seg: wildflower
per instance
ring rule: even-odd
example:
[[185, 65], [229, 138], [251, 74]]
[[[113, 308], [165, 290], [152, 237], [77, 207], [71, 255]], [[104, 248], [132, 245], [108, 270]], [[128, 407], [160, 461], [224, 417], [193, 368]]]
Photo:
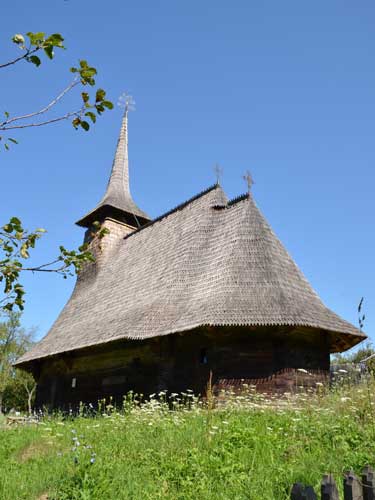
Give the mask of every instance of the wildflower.
[[90, 464], [94, 464], [95, 462], [95, 458], [93, 457], [91, 457], [90, 462]]
[[341, 373], [348, 373], [348, 371], [344, 369], [339, 369], [338, 372]]
[[218, 430], [219, 428], [216, 426], [212, 426], [213, 431], [214, 430]]

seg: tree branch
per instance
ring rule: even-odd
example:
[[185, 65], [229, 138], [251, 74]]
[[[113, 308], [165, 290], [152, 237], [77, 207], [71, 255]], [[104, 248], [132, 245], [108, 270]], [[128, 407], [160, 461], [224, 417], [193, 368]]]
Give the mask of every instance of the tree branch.
[[0, 64], [0, 69], [7, 67], [11, 65], [15, 64], [21, 60], [26, 58], [30, 55], [40, 50], [40, 47], [36, 47], [36, 48], [32, 50], [28, 49], [26, 51], [23, 55], [13, 60], [6, 63]]
[[64, 96], [66, 94], [71, 90], [77, 85], [79, 84], [79, 79], [75, 78], [63, 91], [46, 106], [39, 111], [16, 117], [8, 119], [0, 124], [0, 130], [8, 130], [7, 125], [16, 121], [18, 121], [31, 118], [38, 115], [45, 113], [49, 110], [61, 100]]
[[72, 112], [70, 112], [60, 117], [44, 121], [44, 122], [26, 124], [22, 125], [18, 125], [7, 127], [0, 127], [0, 130], [7, 130], [22, 129], [26, 128], [43, 126], [49, 124], [55, 123], [64, 120], [66, 120], [73, 116], [81, 116], [85, 108], [81, 108], [80, 110]]
[[50, 272], [61, 273], [70, 266], [66, 265], [68, 264], [65, 264], [58, 268], [50, 269], [46, 269], [45, 266], [52, 265], [53, 263], [49, 264], [48, 264], [37, 267], [25, 268], [20, 269], [20, 271], [42, 272]]

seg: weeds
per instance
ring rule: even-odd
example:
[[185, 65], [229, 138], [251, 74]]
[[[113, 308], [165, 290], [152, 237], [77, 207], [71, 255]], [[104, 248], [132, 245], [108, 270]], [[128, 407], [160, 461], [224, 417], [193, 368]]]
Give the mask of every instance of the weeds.
[[293, 482], [300, 481], [317, 487], [323, 473], [332, 471], [338, 478], [348, 467], [358, 471], [366, 464], [375, 465], [375, 382], [370, 379], [359, 385], [348, 384], [340, 374], [333, 390], [328, 392], [322, 385], [315, 391], [280, 397], [269, 397], [255, 392], [255, 388], [244, 386], [241, 394], [229, 393], [205, 402], [196, 398], [189, 389], [185, 393], [168, 395], [164, 391], [146, 401], [142, 396], [127, 394], [121, 408], [115, 408], [111, 401], [102, 401], [97, 410], [81, 405], [78, 417], [58, 415], [42, 417], [38, 424], [0, 430], [0, 496], [1, 500], [36, 499], [47, 493], [49, 500], [100, 499], [185, 499], [214, 500], [218, 499], [287, 500]]

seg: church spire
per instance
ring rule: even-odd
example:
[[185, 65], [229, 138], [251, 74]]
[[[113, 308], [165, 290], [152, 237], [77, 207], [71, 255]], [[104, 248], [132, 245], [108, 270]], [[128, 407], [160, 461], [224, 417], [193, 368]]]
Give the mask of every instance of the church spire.
[[129, 173], [128, 150], [128, 107], [126, 107], [124, 113], [115, 155], [111, 173], [103, 200], [108, 199], [120, 200], [131, 199], [129, 184]]
[[106, 217], [110, 217], [120, 221], [129, 223], [137, 228], [149, 220], [149, 217], [141, 210], [137, 206], [133, 200], [130, 192], [129, 181], [128, 140], [128, 113], [132, 106], [133, 102], [130, 96], [126, 96], [124, 107], [124, 113], [115, 155], [110, 176], [105, 194], [97, 207], [78, 221], [77, 224], [81, 226], [87, 227], [97, 220], [101, 221]]

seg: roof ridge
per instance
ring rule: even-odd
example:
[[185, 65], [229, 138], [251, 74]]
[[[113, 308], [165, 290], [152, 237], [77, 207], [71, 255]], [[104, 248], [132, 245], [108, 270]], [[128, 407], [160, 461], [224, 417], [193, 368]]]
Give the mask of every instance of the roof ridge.
[[123, 238], [124, 240], [138, 233], [144, 229], [149, 227], [172, 214], [184, 208], [193, 202], [212, 191], [220, 186], [218, 182], [209, 187], [190, 198], [189, 199], [166, 212], [135, 230], [127, 235]]
[[214, 209], [219, 210], [223, 210], [232, 206], [242, 201], [246, 200], [250, 198], [250, 194], [249, 193], [245, 193], [245, 194], [240, 195], [230, 200], [225, 204], [221, 205], [217, 205], [213, 206]]
[[232, 199], [227, 202], [227, 206], [231, 206], [236, 204], [243, 200], [251, 198], [249, 192], [248, 192], [241, 195], [239, 195]]

